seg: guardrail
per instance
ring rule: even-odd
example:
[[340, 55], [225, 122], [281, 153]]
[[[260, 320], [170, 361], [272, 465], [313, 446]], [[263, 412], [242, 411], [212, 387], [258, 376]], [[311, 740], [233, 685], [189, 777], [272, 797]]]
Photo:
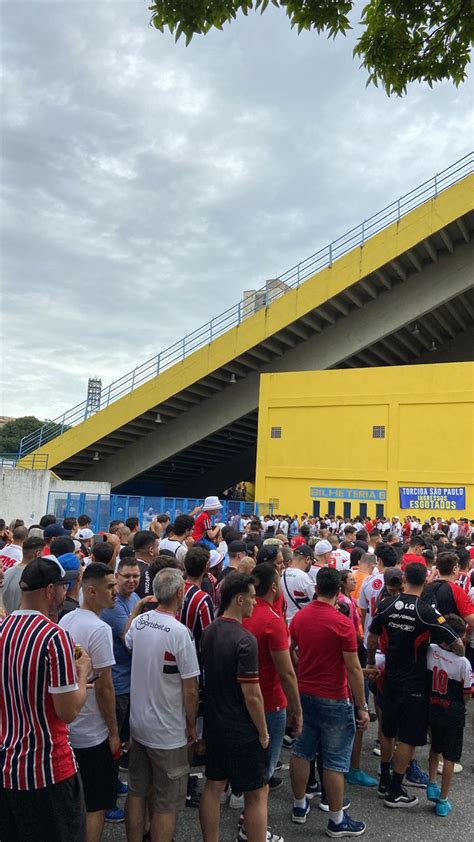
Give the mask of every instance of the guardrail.
[[[49, 454], [37, 454], [33, 452], [22, 457], [22, 461], [21, 468], [41, 470], [40, 469], [46, 470], [48, 468]], [[0, 454], [0, 467], [11, 467], [16, 468], [21, 457], [17, 454]]]
[[[255, 300], [242, 300], [123, 376], [102, 390], [100, 409], [104, 408], [153, 378], [236, 326], [263, 306], [268, 305], [321, 270], [332, 266], [334, 262], [358, 246], [362, 247], [372, 237], [392, 224], [401, 220], [403, 216], [464, 178], [474, 171], [474, 152], [470, 152], [450, 166], [432, 177], [327, 245], [281, 274], [276, 280], [281, 282], [281, 287], [277, 289], [264, 286], [256, 293]], [[94, 413], [90, 411], [87, 401], [83, 401], [22, 439], [19, 452], [20, 458], [56, 437], [70, 427], [78, 424]]]

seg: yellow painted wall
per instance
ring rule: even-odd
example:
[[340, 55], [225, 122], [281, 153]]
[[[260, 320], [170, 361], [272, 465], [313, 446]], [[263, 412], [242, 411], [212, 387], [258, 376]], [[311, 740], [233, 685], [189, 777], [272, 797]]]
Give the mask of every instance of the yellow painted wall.
[[48, 455], [48, 466], [52, 468], [116, 430], [240, 355], [374, 271], [472, 209], [472, 199], [474, 176], [470, 175], [412, 211], [367, 241], [363, 247], [356, 246], [353, 250], [307, 280], [298, 287], [290, 290], [282, 297], [197, 351], [81, 423], [39, 448], [37, 452]]
[[[377, 489], [386, 493], [385, 513], [390, 515], [451, 516], [474, 516], [474, 363], [461, 363], [273, 374], [261, 375], [256, 487], [256, 499], [277, 501], [278, 512], [289, 514], [314, 511], [311, 487], [362, 489]], [[466, 487], [466, 509], [461, 511], [413, 509], [401, 510], [399, 503], [399, 486], [422, 487]], [[373, 426], [385, 426], [385, 438], [373, 438]], [[271, 427], [282, 427], [282, 438], [271, 438]], [[321, 514], [326, 514], [328, 500], [320, 497]], [[375, 515], [375, 501], [368, 500], [368, 514]], [[344, 498], [336, 503], [336, 513], [342, 515]], [[358, 515], [359, 503], [353, 500], [351, 514]]]

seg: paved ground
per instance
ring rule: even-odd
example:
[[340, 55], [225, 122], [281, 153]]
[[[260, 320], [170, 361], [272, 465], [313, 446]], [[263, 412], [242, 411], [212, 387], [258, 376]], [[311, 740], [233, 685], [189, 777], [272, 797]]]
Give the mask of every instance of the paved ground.
[[[377, 797], [375, 791], [347, 786], [346, 793], [352, 800], [350, 811], [354, 818], [366, 821], [367, 829], [364, 840], [391, 840], [397, 842], [472, 842], [474, 821], [474, 715], [469, 711], [464, 743], [463, 772], [456, 775], [452, 795], [453, 813], [445, 819], [436, 817], [432, 806], [427, 802], [424, 790], [416, 790], [421, 804], [410, 810], [388, 810]], [[324, 832], [328, 816], [317, 808], [318, 799], [313, 799], [312, 808], [305, 825], [294, 825], [290, 819], [291, 797], [288, 770], [283, 770], [284, 786], [270, 796], [270, 822], [287, 842], [306, 842], [326, 838]], [[197, 810], [188, 809], [180, 817], [175, 842], [202, 842], [199, 826]], [[221, 810], [221, 842], [235, 842], [238, 811], [226, 807]], [[378, 768], [378, 759], [371, 754], [376, 727], [372, 724], [370, 732], [365, 739], [363, 766], [366, 771], [375, 775]], [[104, 833], [103, 842], [125, 842], [126, 838], [123, 825], [109, 826]], [[427, 769], [428, 748], [419, 751], [419, 759], [423, 768]], [[289, 756], [287, 751], [282, 751], [282, 762], [287, 765]]]

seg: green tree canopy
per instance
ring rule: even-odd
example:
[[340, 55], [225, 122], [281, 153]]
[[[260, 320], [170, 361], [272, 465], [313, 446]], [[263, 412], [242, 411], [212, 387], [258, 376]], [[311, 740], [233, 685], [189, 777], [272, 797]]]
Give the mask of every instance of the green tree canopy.
[[[382, 84], [388, 94], [404, 94], [407, 84], [414, 81], [433, 83], [446, 79], [458, 85], [465, 80], [467, 66], [470, 60], [470, 48], [474, 39], [474, 16], [472, 0], [372, 0], [363, 9], [360, 24], [363, 30], [353, 51], [369, 73], [367, 84]], [[298, 31], [314, 29], [318, 32], [326, 32], [329, 38], [344, 33], [351, 28], [350, 18], [355, 2], [350, 0], [156, 0], [150, 7], [152, 25], [162, 32], [167, 26], [177, 40], [183, 35], [188, 45], [194, 34], [205, 34], [213, 28], [222, 29], [224, 24], [235, 19], [239, 11], [246, 15], [254, 8], [264, 12], [270, 3], [285, 10], [292, 27], [297, 27]]]
[[57, 425], [50, 421], [42, 421], [33, 416], [24, 416], [7, 422], [0, 429], [0, 453], [9, 454], [14, 454], [18, 453], [21, 439], [40, 428], [44, 424], [48, 424], [48, 440], [55, 437], [61, 433], [61, 425]]

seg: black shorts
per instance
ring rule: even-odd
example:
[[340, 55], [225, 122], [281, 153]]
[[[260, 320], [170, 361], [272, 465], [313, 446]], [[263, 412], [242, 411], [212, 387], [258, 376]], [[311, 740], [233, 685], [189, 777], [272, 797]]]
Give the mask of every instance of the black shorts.
[[270, 755], [270, 747], [263, 749], [259, 741], [241, 746], [232, 747], [223, 745], [207, 744], [206, 763], [205, 771], [206, 777], [210, 780], [220, 781], [229, 780], [232, 790], [236, 793], [243, 793], [259, 789], [268, 784], [268, 775]]
[[115, 696], [116, 704], [116, 714], [118, 729], [120, 737], [123, 742], [128, 742], [130, 738], [129, 722], [130, 708], [130, 694], [119, 694]]
[[79, 775], [75, 775], [61, 782], [41, 789], [28, 791], [10, 790], [0, 788], [0, 842], [73, 842], [86, 842], [86, 812], [82, 785]]
[[401, 742], [413, 746], [422, 746], [426, 744], [427, 740], [429, 705], [428, 695], [424, 693], [405, 693], [395, 692], [393, 688], [385, 686], [382, 701], [382, 732], [386, 738], [397, 738]]
[[97, 746], [74, 750], [83, 783], [86, 808], [87, 812], [93, 812], [114, 809], [116, 801], [118, 774], [118, 764], [113, 758], [107, 739]]
[[435, 724], [430, 725], [431, 735], [431, 748], [432, 752], [441, 754], [444, 759], [454, 762], [458, 762], [461, 760], [463, 743], [463, 727], [448, 727]]

